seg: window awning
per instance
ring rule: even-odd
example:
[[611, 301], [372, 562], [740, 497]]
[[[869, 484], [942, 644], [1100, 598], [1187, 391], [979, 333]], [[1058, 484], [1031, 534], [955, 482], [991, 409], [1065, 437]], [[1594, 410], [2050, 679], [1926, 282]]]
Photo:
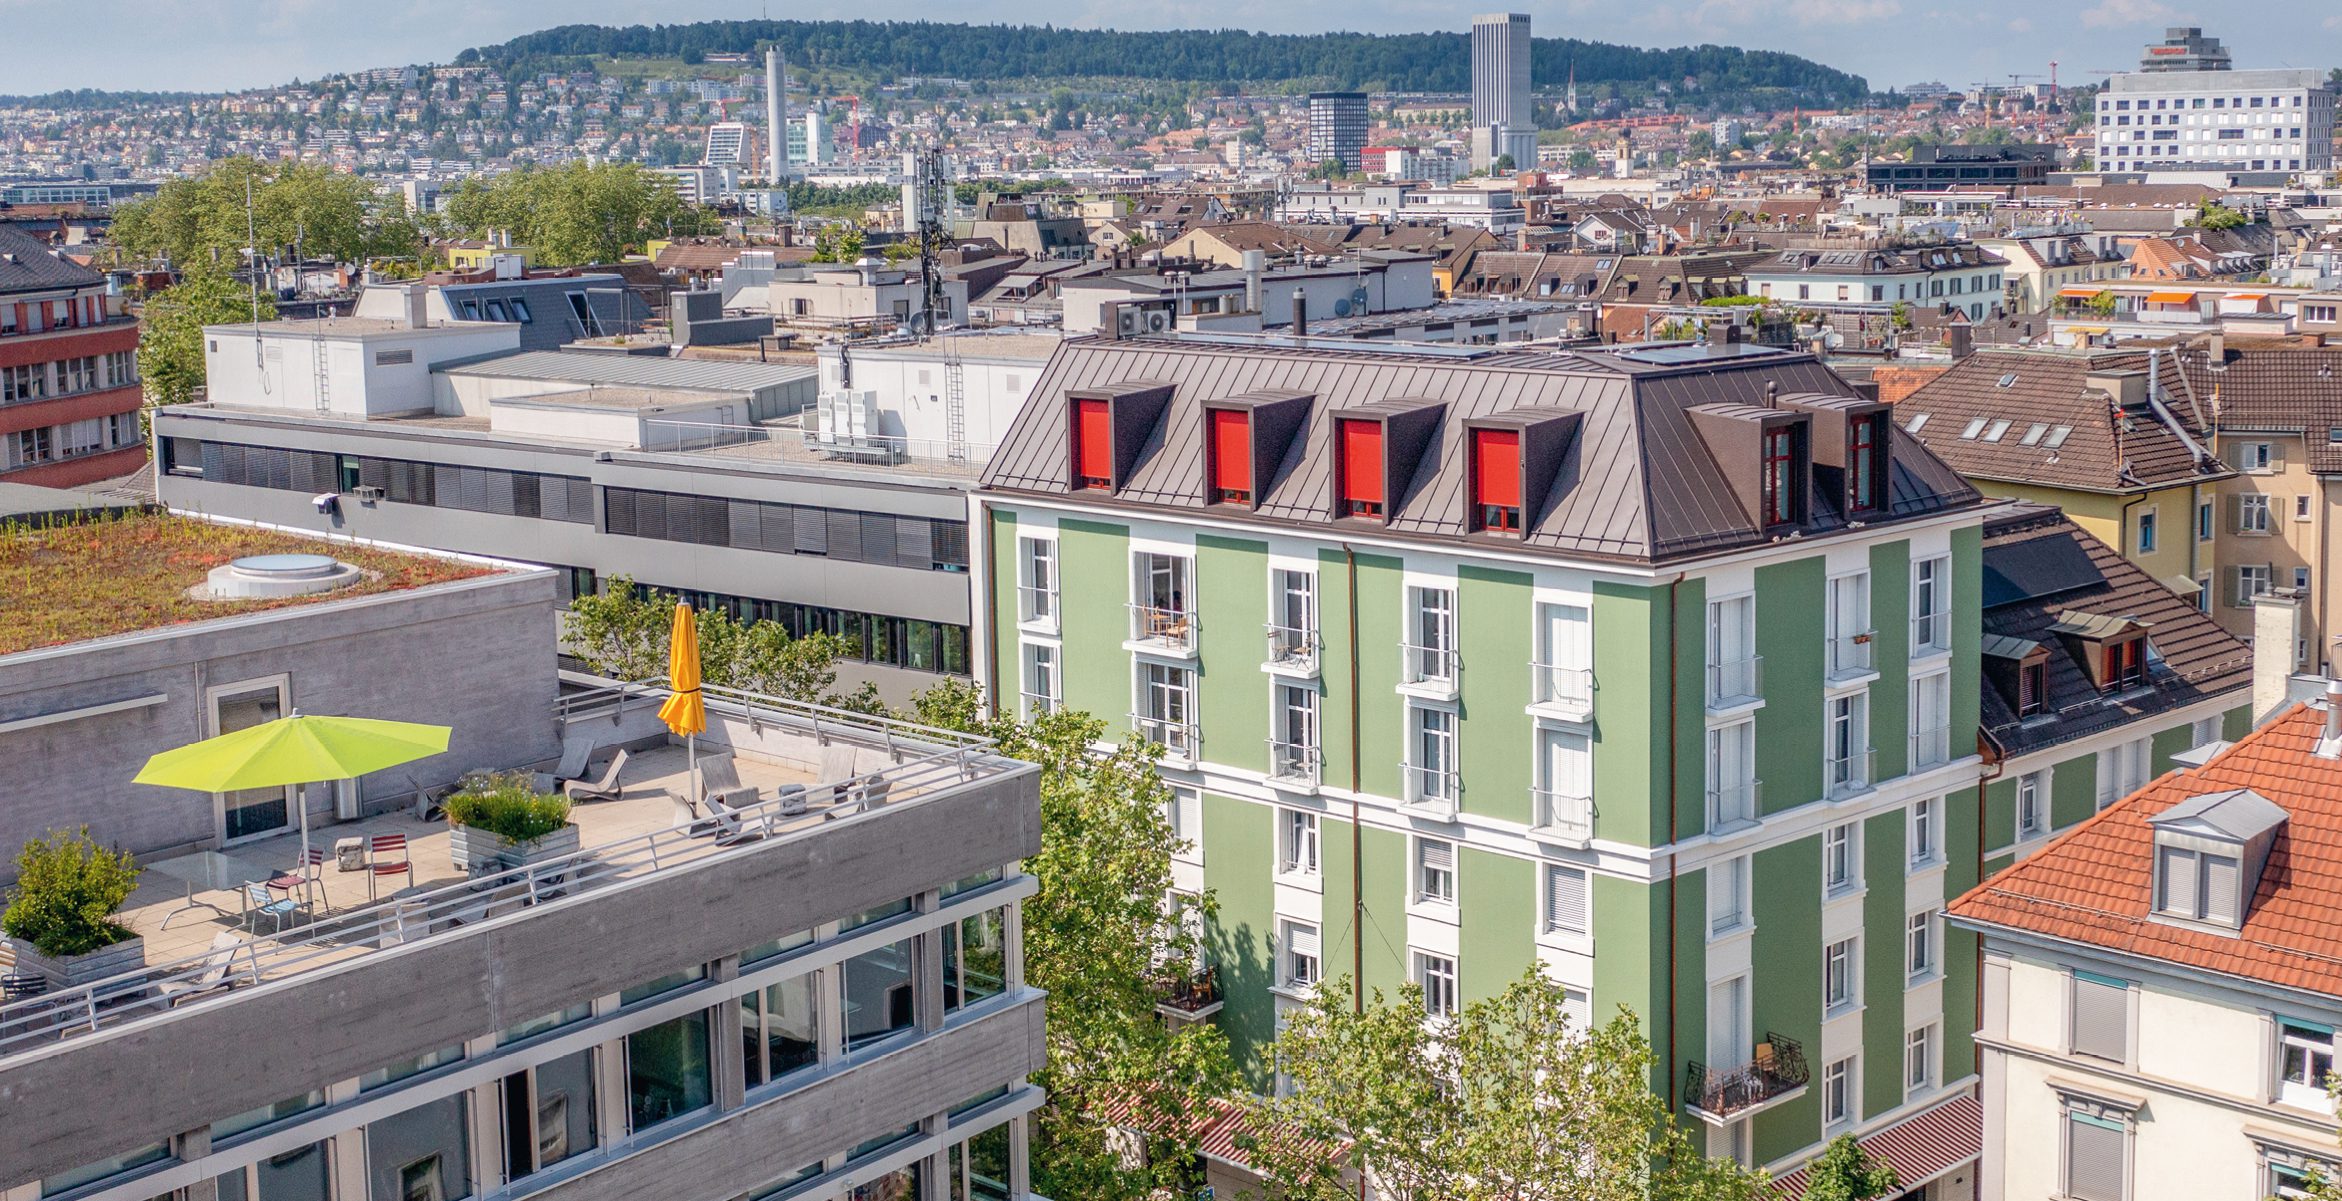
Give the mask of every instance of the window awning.
[[2059, 297], [2086, 299], [2093, 298], [2105, 289], [2082, 287], [2068, 287], [2060, 290]]
[[[1860, 1146], [1870, 1156], [1887, 1161], [1895, 1168], [1900, 1189], [1918, 1189], [1981, 1157], [1983, 1111], [1978, 1097], [1964, 1094], [1858, 1139]], [[1808, 1182], [1805, 1168], [1778, 1177], [1771, 1186], [1775, 1194], [1787, 1201], [1804, 1198]]]
[[2164, 578], [2163, 582], [2176, 593], [2184, 597], [2194, 598], [2203, 590], [2201, 582], [2183, 575]]
[[2195, 304], [2196, 296], [2193, 292], [2171, 291], [2149, 292], [2144, 299], [2147, 303], [2164, 304]]

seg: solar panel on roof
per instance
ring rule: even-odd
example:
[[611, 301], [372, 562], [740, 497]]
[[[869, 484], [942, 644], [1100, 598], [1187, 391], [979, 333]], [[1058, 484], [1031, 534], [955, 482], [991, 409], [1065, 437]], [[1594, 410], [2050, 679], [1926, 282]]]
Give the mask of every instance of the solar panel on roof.
[[2049, 427], [2043, 423], [2032, 423], [2020, 440], [2022, 446], [2033, 446], [2040, 442]]
[[1981, 437], [1983, 441], [1996, 443], [2001, 441], [2012, 422], [2008, 419], [1998, 419], [1993, 422]]
[[2072, 532], [2061, 532], [1985, 549], [1982, 556], [1982, 589], [1985, 609], [2085, 588], [2106, 586], [2107, 581]]

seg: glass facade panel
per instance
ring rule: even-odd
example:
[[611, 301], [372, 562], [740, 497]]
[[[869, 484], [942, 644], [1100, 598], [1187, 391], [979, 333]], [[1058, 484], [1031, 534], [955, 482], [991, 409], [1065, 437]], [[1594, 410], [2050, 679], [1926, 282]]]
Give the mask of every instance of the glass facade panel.
[[849, 1048], [858, 1048], [913, 1026], [915, 1019], [915, 1003], [912, 941], [903, 940], [846, 960], [843, 967], [846, 1041]]
[[944, 931], [944, 996], [946, 1011], [1002, 994], [1006, 986], [1005, 909], [995, 909], [971, 916]]
[[707, 1013], [701, 1010], [626, 1036], [630, 1130], [639, 1131], [665, 1121], [712, 1105], [712, 1082]]
[[467, 1094], [457, 1094], [373, 1122], [365, 1131], [368, 1160], [368, 1195], [371, 1201], [454, 1201], [471, 1195], [469, 1156]]

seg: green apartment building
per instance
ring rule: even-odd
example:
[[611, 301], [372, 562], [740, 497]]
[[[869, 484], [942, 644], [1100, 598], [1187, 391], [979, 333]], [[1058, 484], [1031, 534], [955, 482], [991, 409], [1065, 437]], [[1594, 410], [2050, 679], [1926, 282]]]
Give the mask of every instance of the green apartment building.
[[[1122, 715], [1164, 747], [1181, 835], [1180, 887], [1217, 894], [1209, 943], [1225, 1000], [1214, 1014], [1268, 1091], [1280, 1013], [1318, 983], [1354, 973], [1372, 990], [1419, 982], [1434, 1013], [1498, 990], [1534, 961], [1563, 983], [1588, 1019], [1636, 1011], [1662, 1060], [1660, 1089], [1707, 1129], [1710, 1152], [1793, 1169], [1829, 1135], [1922, 1124], [1974, 1143], [1975, 942], [1941, 925], [1942, 904], [1977, 883], [1987, 847], [1979, 810], [1983, 501], [1971, 487], [1812, 356], [1729, 344], [1567, 353], [1464, 347], [1379, 347], [1189, 336], [1070, 340], [1052, 359], [977, 493], [979, 667], [999, 704]], [[1928, 1186], [1930, 1196], [1966, 1196], [1970, 1169], [1958, 1162]]]

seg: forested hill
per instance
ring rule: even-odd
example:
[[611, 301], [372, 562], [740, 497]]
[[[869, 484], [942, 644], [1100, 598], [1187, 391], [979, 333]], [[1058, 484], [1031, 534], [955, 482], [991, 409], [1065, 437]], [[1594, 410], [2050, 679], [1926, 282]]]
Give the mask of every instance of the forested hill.
[[[563, 58], [624, 55], [693, 58], [710, 52], [749, 51], [777, 42], [795, 63], [906, 76], [939, 76], [978, 80], [1107, 77], [1210, 84], [1296, 80], [1319, 86], [1407, 92], [1465, 93], [1470, 88], [1467, 34], [1457, 33], [1275, 35], [1233, 30], [1126, 31], [910, 22], [760, 20], [626, 27], [571, 25], [525, 35], [502, 44], [465, 51], [458, 63], [489, 62], [507, 69]], [[1573, 68], [1580, 84], [1608, 83], [1681, 86], [1688, 76], [1707, 94], [1780, 89], [1811, 101], [1853, 101], [1868, 94], [1864, 79], [1790, 54], [1708, 45], [1657, 50], [1570, 39], [1538, 38], [1534, 44], [1534, 76], [1541, 86], [1559, 85]]]

